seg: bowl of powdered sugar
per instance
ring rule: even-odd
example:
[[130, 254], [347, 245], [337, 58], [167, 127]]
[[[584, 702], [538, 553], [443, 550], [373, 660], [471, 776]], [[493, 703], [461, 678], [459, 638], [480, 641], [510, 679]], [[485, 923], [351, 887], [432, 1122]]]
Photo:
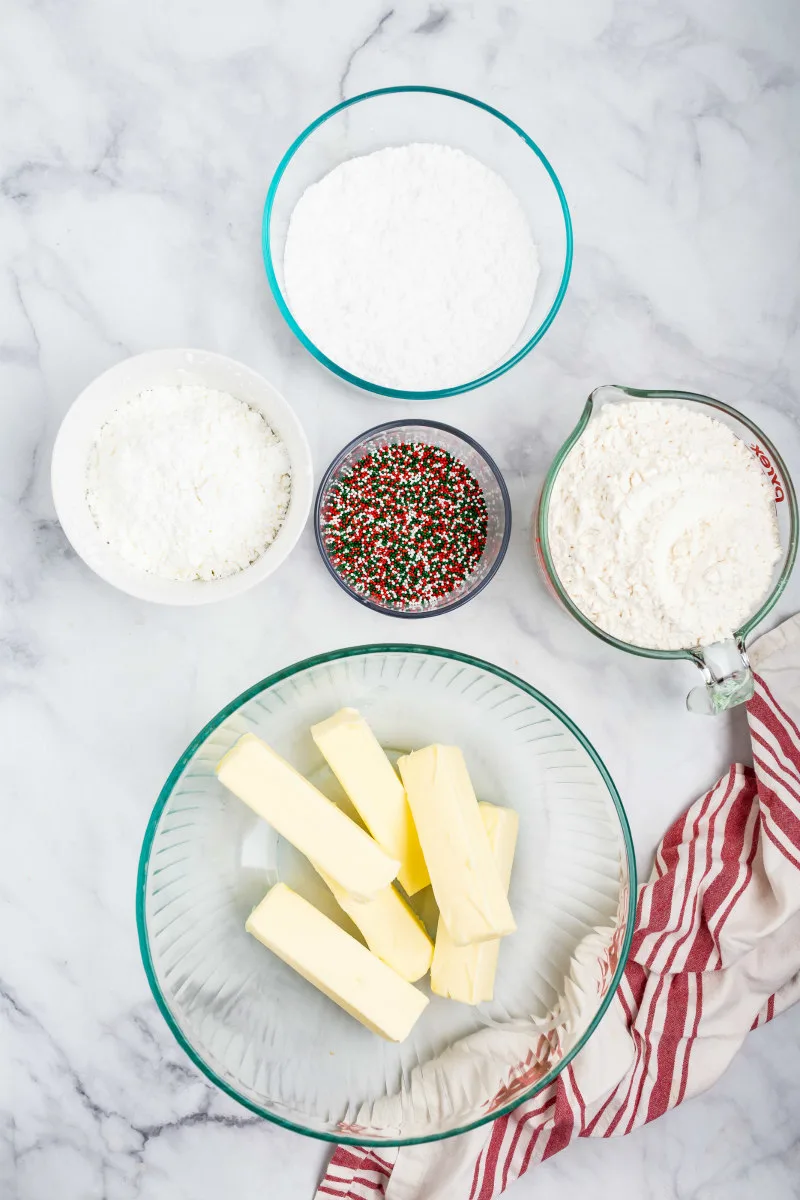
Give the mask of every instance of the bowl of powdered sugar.
[[572, 232], [566, 200], [556, 174], [536, 143], [507, 116], [467, 96], [437, 88], [396, 86], [360, 95], [326, 112], [301, 133], [280, 162], [268, 191], [263, 220], [263, 253], [269, 284], [281, 313], [296, 336], [319, 361], [346, 381], [375, 393], [411, 399], [431, 399], [471, 390], [503, 374], [533, 348], [552, 323], [565, 294], [572, 262]]
[[288, 556], [303, 530], [310, 506], [313, 482], [309, 446], [297, 417], [281, 395], [260, 375], [231, 359], [201, 350], [158, 350], [125, 360], [92, 382], [71, 406], [60, 428], [53, 453], [52, 488], [58, 517], [71, 544], [83, 560], [106, 581], [137, 598], [177, 605], [203, 604], [238, 594], [269, 576]]

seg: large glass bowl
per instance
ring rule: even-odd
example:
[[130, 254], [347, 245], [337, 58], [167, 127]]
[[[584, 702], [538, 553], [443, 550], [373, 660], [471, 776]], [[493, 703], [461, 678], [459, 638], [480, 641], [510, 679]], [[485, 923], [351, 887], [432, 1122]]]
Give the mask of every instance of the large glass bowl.
[[[688, 659], [703, 670], [704, 684], [690, 693], [687, 703], [691, 711], [714, 715], [749, 700], [753, 693], [753, 681], [746, 650], [746, 642], [752, 632], [771, 611], [785, 588], [796, 560], [798, 545], [798, 511], [795, 491], [786, 466], [776, 447], [756, 425], [737, 410], [711, 397], [693, 392], [639, 389], [614, 385], [602, 385], [590, 394], [579, 420], [555, 458], [545, 479], [534, 521], [536, 551], [539, 564], [552, 593], [568, 612], [590, 632], [616, 648], [635, 655], [659, 659]], [[782, 555], [775, 567], [772, 588], [760, 607], [735, 632], [732, 641], [711, 647], [692, 646], [675, 650], [653, 649], [624, 642], [594, 624], [574, 603], [559, 578], [550, 549], [549, 528], [550, 502], [557, 477], [569, 454], [602, 406], [628, 402], [632, 399], [656, 400], [662, 403], [700, 409], [726, 426], [751, 449], [773, 487]]]
[[[521, 360], [543, 338], [563, 300], [571, 270], [573, 242], [570, 216], [562, 186], [543, 152], [522, 128], [501, 112], [469, 96], [445, 89], [420, 86], [399, 86], [374, 90], [344, 101], [315, 119], [293, 142], [278, 165], [267, 194], [262, 223], [262, 249], [269, 285], [280, 311], [293, 333], [319, 362], [350, 383], [371, 392], [399, 398], [424, 400], [463, 393], [497, 378]], [[457, 386], [424, 391], [398, 389], [356, 376], [321, 352], [296, 321], [285, 291], [283, 272], [284, 247], [291, 213], [305, 190], [342, 162], [390, 146], [404, 145], [415, 142], [444, 144], [467, 152], [498, 173], [515, 193], [526, 214], [539, 253], [540, 273], [532, 307], [524, 328], [503, 361], [479, 377], [460, 381]]]
[[[137, 924], [145, 970], [157, 1004], [180, 1045], [208, 1078], [255, 1113], [309, 1136], [359, 1144], [396, 1145], [440, 1139], [492, 1120], [546, 1087], [587, 1041], [612, 998], [629, 951], [636, 894], [634, 857], [628, 825], [618, 793], [597, 753], [573, 723], [549, 700], [517, 677], [478, 659], [431, 647], [374, 645], [334, 651], [296, 664], [258, 683], [223, 709], [192, 742], [169, 776], [150, 818], [141, 854], [137, 888]], [[407, 1040], [399, 1045], [384, 1041], [358, 1024], [244, 931], [246, 917], [276, 880], [284, 880], [353, 931], [305, 860], [218, 783], [213, 765], [243, 732], [256, 732], [334, 799], [342, 799], [309, 734], [309, 727], [346, 704], [362, 711], [391, 757], [435, 739], [462, 746], [480, 798], [516, 808], [521, 829], [510, 894], [519, 930], [502, 945], [494, 1002], [474, 1008], [434, 996]], [[429, 888], [413, 900], [424, 920], [436, 922]]]
[[[507, 487], [498, 467], [483, 447], [465, 433], [440, 422], [419, 420], [388, 422], [368, 430], [343, 448], [329, 466], [320, 483], [314, 507], [314, 526], [318, 549], [328, 571], [347, 594], [373, 611], [404, 618], [420, 618], [443, 614], [464, 605], [487, 586], [498, 570], [506, 554], [511, 532], [511, 505]], [[409, 442], [422, 442], [447, 452], [466, 465], [481, 487], [487, 510], [486, 542], [479, 562], [470, 575], [454, 590], [429, 603], [403, 607], [380, 602], [352, 587], [333, 563], [326, 544], [324, 514], [330, 493], [345, 472], [367, 455], [387, 446]]]

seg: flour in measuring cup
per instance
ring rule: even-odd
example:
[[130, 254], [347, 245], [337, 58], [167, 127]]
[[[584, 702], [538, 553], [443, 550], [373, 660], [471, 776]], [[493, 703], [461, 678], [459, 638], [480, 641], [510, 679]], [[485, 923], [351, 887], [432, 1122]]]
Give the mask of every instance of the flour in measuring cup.
[[320, 350], [339, 366], [368, 381], [403, 390], [428, 390], [461, 385], [482, 375], [502, 361], [522, 331], [531, 308], [539, 272], [538, 254], [521, 203], [501, 177], [470, 155], [449, 146], [421, 143], [383, 149], [342, 163], [305, 191], [291, 214], [284, 252], [284, 279], [289, 305], [300, 328]]
[[690, 408], [651, 400], [604, 405], [570, 452], [555, 481], [549, 512], [549, 538], [554, 565], [564, 588], [577, 607], [598, 627], [629, 644], [656, 649], [678, 649], [711, 644], [731, 636], [757, 609], [769, 591], [781, 550], [772, 486], [748, 447], [720, 422]]

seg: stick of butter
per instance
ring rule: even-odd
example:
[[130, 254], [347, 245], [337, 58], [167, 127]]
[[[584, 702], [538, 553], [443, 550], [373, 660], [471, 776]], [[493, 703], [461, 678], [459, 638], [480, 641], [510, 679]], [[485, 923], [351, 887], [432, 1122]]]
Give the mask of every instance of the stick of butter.
[[[455, 946], [444, 922], [439, 921], [431, 969], [431, 990], [438, 995], [473, 1005], [493, 999], [495, 977], [499, 953], [500, 939], [495, 939], [467, 946]], [[518, 831], [518, 815], [513, 810], [481, 802], [478, 807], [504, 888], [508, 891]]]
[[245, 929], [302, 976], [369, 1029], [392, 1041], [400, 1042], [405, 1039], [429, 1002], [426, 996], [397, 974], [359, 942], [286, 885], [279, 882], [250, 914]]
[[430, 880], [404, 788], [376, 737], [363, 717], [354, 708], [343, 708], [326, 720], [310, 728], [313, 739], [373, 837], [390, 856], [400, 861], [398, 880], [409, 896], [428, 886]]
[[398, 759], [398, 766], [404, 783], [440, 913], [454, 944], [461, 946], [504, 936], [514, 931], [516, 927], [498, 869], [495, 863], [463, 756], [458, 747], [433, 745]]
[[217, 764], [216, 772], [221, 782], [265, 820], [283, 837], [320, 867], [343, 888], [362, 899], [368, 899], [387, 886], [396, 876], [400, 862], [389, 857], [369, 835], [268, 746], [252, 734], [245, 734]]
[[390, 885], [379, 892], [370, 900], [364, 901], [357, 899], [343, 889], [317, 865], [316, 870], [331, 891], [338, 904], [360, 930], [370, 950], [403, 978], [412, 983], [423, 977], [431, 966], [433, 945], [422, 923], [394, 887]]

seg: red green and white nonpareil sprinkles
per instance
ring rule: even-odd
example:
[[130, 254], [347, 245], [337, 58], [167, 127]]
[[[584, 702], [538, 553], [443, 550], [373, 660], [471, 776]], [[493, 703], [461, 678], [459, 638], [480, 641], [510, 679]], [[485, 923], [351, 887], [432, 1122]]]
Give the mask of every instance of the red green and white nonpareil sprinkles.
[[477, 567], [486, 544], [487, 510], [482, 488], [466, 465], [447, 451], [424, 443], [400, 443], [373, 451], [344, 471], [329, 493], [322, 513], [323, 539], [331, 564], [355, 592], [379, 604], [398, 608], [425, 607], [455, 591]]

